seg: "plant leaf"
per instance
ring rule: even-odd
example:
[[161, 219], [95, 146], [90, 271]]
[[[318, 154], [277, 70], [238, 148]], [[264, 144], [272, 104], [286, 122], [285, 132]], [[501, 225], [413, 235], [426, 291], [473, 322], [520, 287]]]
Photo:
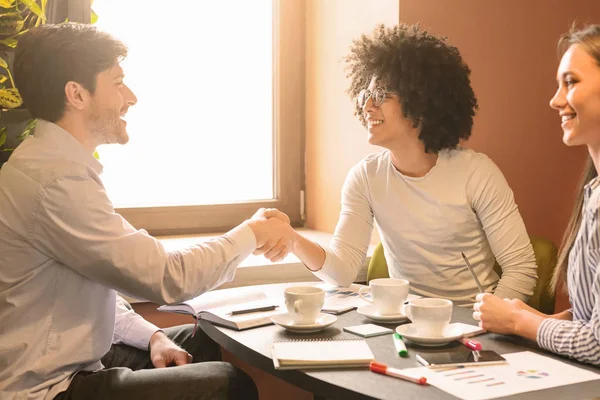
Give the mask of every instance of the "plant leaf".
[[91, 24], [95, 24], [96, 23], [98, 19], [98, 15], [92, 10], [91, 11]]
[[5, 8], [9, 8], [13, 6], [15, 1], [16, 0], [0, 0], [0, 7]]
[[16, 108], [22, 105], [23, 103], [22, 99], [17, 89], [13, 88], [8, 89], [0, 89], [0, 106], [11, 109]]
[[96, 150], [93, 155], [95, 159], [99, 160], [100, 158], [99, 154]]
[[8, 13], [3, 13], [0, 17], [0, 35], [5, 36], [10, 36], [16, 34], [22, 30], [25, 22], [23, 16], [18, 12], [10, 12]]
[[44, 13], [40, 7], [35, 1], [36, 0], [18, 0], [23, 4], [31, 11], [45, 22], [46, 20]]
[[1, 147], [5, 144], [7, 137], [7, 129], [8, 128], [4, 127], [0, 129], [0, 147]]
[[8, 68], [8, 65], [6, 61], [1, 57], [0, 58], [0, 67], [6, 69]]
[[16, 48], [18, 42], [16, 39], [12, 38], [5, 38], [7, 39], [2, 39], [0, 40], [0, 44], [13, 49]]
[[24, 130], [18, 137], [19, 140], [23, 140], [32, 134], [35, 128], [37, 121], [37, 119], [31, 119], [30, 121], [24, 129]]
[[8, 78], [6, 76], [2, 75], [0, 75], [0, 84], [3, 84]]

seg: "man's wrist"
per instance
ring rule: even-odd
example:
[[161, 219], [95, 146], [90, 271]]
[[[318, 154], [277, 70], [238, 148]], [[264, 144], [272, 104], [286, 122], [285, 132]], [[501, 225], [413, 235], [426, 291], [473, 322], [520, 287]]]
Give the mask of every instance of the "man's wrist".
[[152, 347], [155, 342], [164, 338], [167, 338], [163, 331], [161, 330], [156, 330], [158, 331], [154, 332], [150, 338], [148, 346], [148, 350], [151, 350]]

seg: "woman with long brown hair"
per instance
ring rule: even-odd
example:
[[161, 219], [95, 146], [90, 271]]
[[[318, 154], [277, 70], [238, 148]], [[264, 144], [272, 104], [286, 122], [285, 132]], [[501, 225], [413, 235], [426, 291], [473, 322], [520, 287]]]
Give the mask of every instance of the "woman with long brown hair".
[[504, 300], [489, 294], [480, 294], [474, 308], [473, 318], [480, 321], [480, 326], [489, 331], [504, 334], [516, 334], [536, 341], [542, 348], [592, 364], [600, 365], [600, 264], [600, 180], [597, 175], [600, 168], [600, 25], [591, 25], [579, 30], [574, 30], [562, 36], [558, 47], [564, 52], [557, 73], [558, 90], [550, 102], [551, 107], [557, 110], [561, 118], [564, 143], [569, 146], [586, 145], [591, 158], [586, 169], [574, 211], [562, 244], [552, 284], [555, 291], [561, 279], [566, 282], [572, 308], [559, 314], [549, 315], [538, 312], [519, 300]]

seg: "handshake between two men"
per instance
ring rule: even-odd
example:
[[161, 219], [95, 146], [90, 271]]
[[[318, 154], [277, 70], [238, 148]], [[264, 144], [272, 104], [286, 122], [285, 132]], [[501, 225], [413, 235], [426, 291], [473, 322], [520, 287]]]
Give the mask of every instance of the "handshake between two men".
[[291, 226], [289, 217], [285, 213], [273, 208], [260, 208], [250, 219], [245, 222], [252, 230], [256, 238], [257, 247], [253, 254], [256, 255], [264, 254], [265, 258], [273, 262], [279, 261], [285, 258], [291, 250], [292, 252], [295, 244], [298, 240], [299, 236]]

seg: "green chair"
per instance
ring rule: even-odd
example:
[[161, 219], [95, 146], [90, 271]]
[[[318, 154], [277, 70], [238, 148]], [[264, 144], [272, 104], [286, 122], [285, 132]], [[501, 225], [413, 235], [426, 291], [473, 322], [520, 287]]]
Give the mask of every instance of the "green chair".
[[[537, 266], [538, 280], [533, 295], [529, 298], [528, 305], [544, 313], [549, 314], [554, 313], [555, 294], [550, 290], [550, 283], [555, 265], [557, 260], [557, 248], [552, 242], [544, 238], [535, 236], [530, 236], [536, 260]], [[368, 268], [367, 275], [367, 283], [372, 279], [389, 277], [389, 273], [381, 242], [376, 247], [371, 258]], [[496, 263], [493, 269], [501, 276], [501, 267]]]

